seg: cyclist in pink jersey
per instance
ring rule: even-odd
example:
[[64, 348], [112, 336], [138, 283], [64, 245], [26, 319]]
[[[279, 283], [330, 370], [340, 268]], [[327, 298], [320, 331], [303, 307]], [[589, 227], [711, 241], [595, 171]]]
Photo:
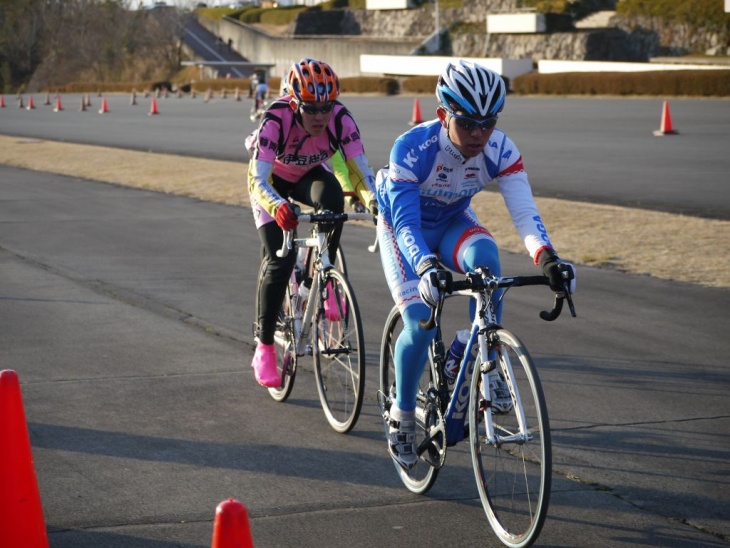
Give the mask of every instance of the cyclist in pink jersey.
[[[358, 127], [350, 112], [338, 100], [340, 86], [338, 77], [328, 64], [314, 59], [306, 58], [293, 64], [286, 78], [287, 94], [271, 104], [263, 116], [259, 128], [245, 140], [249, 153], [248, 186], [255, 222], [263, 248], [263, 263], [265, 267], [258, 297], [259, 308], [257, 312], [258, 327], [256, 351], [252, 363], [256, 379], [263, 387], [281, 386], [281, 378], [277, 370], [274, 336], [277, 315], [282, 305], [286, 286], [295, 263], [295, 253], [279, 259], [276, 254], [283, 241], [283, 230], [294, 230], [298, 223], [296, 212], [289, 199], [323, 210], [342, 212], [344, 208], [343, 186], [329, 166], [332, 156], [339, 151], [345, 159], [350, 183], [362, 203], [368, 205], [371, 213], [377, 214], [377, 203], [374, 197], [374, 174], [365, 154]], [[342, 226], [330, 230], [329, 236], [330, 259], [334, 262]]]

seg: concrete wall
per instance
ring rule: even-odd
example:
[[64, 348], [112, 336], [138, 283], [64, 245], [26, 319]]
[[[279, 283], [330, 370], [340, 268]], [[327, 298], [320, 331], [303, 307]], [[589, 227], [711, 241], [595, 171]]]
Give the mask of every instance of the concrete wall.
[[386, 54], [407, 55], [420, 44], [420, 40], [399, 40], [375, 39], [358, 36], [277, 36], [271, 35], [249, 25], [228, 19], [217, 21], [200, 18], [200, 23], [213, 33], [219, 35], [225, 43], [231, 38], [233, 48], [251, 62], [275, 64], [270, 74], [277, 76], [284, 74], [294, 62], [304, 57], [314, 57], [329, 63], [340, 77], [349, 77], [360, 76], [360, 54]]
[[538, 68], [538, 72], [544, 74], [574, 72], [630, 72], [653, 71], [680, 70], [727, 70], [729, 65], [688, 64], [670, 63], [672, 64], [651, 63], [610, 62], [596, 61], [574, 61], [542, 60], [537, 62]]
[[[422, 57], [406, 56], [372, 55], [360, 55], [360, 69], [363, 73], [374, 74], [383, 74], [405, 76], [428, 75], [438, 76], [449, 62], [456, 62], [459, 58], [455, 57], [435, 56]], [[531, 72], [533, 68], [533, 62], [529, 59], [510, 60], [491, 58], [467, 58], [466, 60], [474, 62], [510, 79]]]
[[545, 15], [536, 13], [515, 13], [511, 14], [487, 14], [487, 32], [491, 34], [507, 34], [530, 33], [544, 33], [547, 29]]

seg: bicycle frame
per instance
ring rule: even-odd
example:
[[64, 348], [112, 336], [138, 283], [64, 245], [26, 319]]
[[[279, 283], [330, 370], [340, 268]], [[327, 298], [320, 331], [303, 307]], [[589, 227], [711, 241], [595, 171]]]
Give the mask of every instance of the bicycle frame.
[[[476, 313], [471, 326], [470, 333], [451, 395], [441, 409], [443, 415], [441, 419], [447, 447], [457, 444], [469, 435], [466, 420], [469, 405], [471, 380], [477, 364], [479, 374], [483, 375], [482, 394], [485, 405], [484, 415], [487, 444], [498, 446], [504, 443], [523, 443], [532, 439], [528, 431], [517, 384], [512, 381], [514, 374], [510, 361], [505, 359], [504, 379], [513, 395], [516, 404], [515, 411], [519, 426], [519, 433], [506, 436], [497, 435], [492, 421], [491, 398], [487, 376], [494, 367], [490, 362], [489, 355], [494, 348], [494, 341], [489, 341], [486, 334], [500, 327], [496, 319], [495, 293], [497, 289], [523, 285], [547, 284], [545, 277], [501, 278], [492, 276], [487, 268], [479, 267], [467, 275], [470, 282], [454, 282], [453, 287], [446, 289], [452, 282], [444, 280], [441, 297], [428, 322], [436, 325], [437, 333], [432, 343], [433, 368], [432, 375], [438, 386], [434, 387], [443, 395], [445, 382], [442, 375], [443, 364], [446, 358], [446, 352], [441, 335], [440, 316], [445, 299], [455, 296], [464, 296], [476, 299]], [[556, 295], [556, 302], [551, 312], [543, 312], [539, 315], [548, 322], [560, 313], [564, 296]], [[434, 442], [439, 428], [432, 428], [431, 440], [426, 440], [418, 450], [419, 455], [428, 448], [426, 441]], [[475, 289], [466, 285], [474, 285], [480, 277], [483, 283]], [[572, 302], [567, 292], [571, 313], [575, 315]], [[479, 347], [476, 355], [472, 356], [475, 344]]]
[[[326, 272], [333, 267], [329, 257], [329, 246], [327, 234], [319, 230], [317, 223], [319, 214], [311, 213], [299, 214], [299, 220], [313, 223], [315, 228], [311, 236], [304, 238], [295, 238], [293, 230], [284, 232], [284, 238], [281, 249], [276, 252], [278, 257], [284, 257], [289, 253], [293, 246], [312, 248], [315, 254], [313, 258], [315, 275], [312, 280], [312, 285], [310, 289], [310, 294], [319, 295]], [[313, 303], [320, 300], [309, 298], [307, 302], [303, 315], [295, 321], [296, 354], [301, 356], [312, 352], [305, 346], [310, 334], [311, 321], [316, 309]], [[349, 220], [372, 220], [372, 215], [368, 213], [344, 213], [336, 215], [342, 222]]]

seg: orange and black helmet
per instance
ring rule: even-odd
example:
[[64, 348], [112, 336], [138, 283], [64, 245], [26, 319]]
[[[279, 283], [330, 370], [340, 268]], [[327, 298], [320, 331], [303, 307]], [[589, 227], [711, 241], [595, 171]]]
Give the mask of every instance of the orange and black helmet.
[[336, 100], [339, 95], [340, 89], [339, 79], [336, 74], [328, 64], [311, 58], [305, 58], [293, 64], [289, 71], [287, 78], [287, 92], [299, 102], [323, 102]]

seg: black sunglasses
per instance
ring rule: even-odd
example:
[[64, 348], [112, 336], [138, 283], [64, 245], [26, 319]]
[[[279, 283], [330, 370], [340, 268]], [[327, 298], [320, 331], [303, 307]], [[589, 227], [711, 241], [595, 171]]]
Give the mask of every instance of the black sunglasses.
[[334, 103], [330, 102], [318, 107], [302, 103], [298, 104], [301, 111], [309, 115], [315, 115], [319, 113], [326, 114], [332, 111], [334, 107]]
[[493, 129], [497, 123], [498, 117], [492, 117], [480, 120], [475, 119], [470, 117], [451, 114], [451, 118], [455, 119], [457, 125], [462, 129], [468, 132], [472, 132], [476, 129], [483, 131], [487, 131]]

